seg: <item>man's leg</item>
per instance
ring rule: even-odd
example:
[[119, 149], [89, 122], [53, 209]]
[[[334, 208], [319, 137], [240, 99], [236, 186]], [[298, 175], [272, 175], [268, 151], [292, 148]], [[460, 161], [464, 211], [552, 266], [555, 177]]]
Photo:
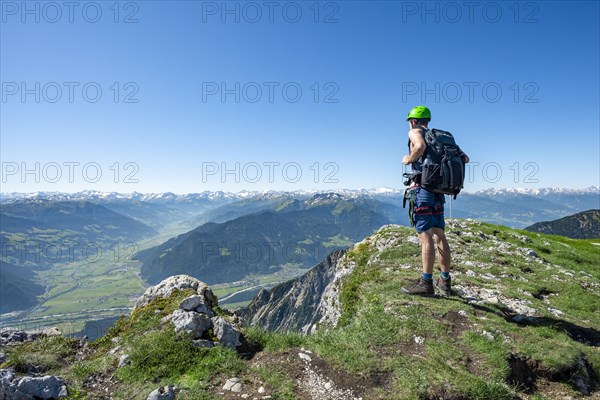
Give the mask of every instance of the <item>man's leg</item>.
[[414, 285], [402, 288], [403, 293], [425, 296], [431, 296], [435, 294], [432, 277], [434, 261], [435, 261], [435, 247], [431, 229], [418, 234], [421, 243], [422, 263], [422, 275]]
[[415, 226], [421, 245], [422, 263], [422, 275], [415, 285], [402, 288], [403, 293], [418, 295], [429, 296], [435, 295], [432, 276], [435, 257], [435, 247], [431, 229], [433, 221], [431, 209], [435, 204], [435, 195], [422, 188], [415, 189], [415, 214], [414, 218]]
[[440, 268], [442, 272], [450, 273], [451, 263], [451, 252], [445, 233], [442, 229], [438, 228], [432, 228], [433, 236], [436, 246], [438, 254], [438, 260], [440, 264]]
[[451, 251], [447, 239], [443, 230], [439, 228], [432, 228], [434, 239], [438, 253], [438, 259], [440, 264], [441, 274], [436, 283], [437, 286], [441, 294], [447, 296], [451, 295], [451, 279], [450, 275], [451, 257]]
[[432, 233], [432, 229], [418, 234], [421, 243], [422, 263], [422, 270], [424, 274], [433, 274], [433, 270], [435, 259], [435, 252], [434, 239]]

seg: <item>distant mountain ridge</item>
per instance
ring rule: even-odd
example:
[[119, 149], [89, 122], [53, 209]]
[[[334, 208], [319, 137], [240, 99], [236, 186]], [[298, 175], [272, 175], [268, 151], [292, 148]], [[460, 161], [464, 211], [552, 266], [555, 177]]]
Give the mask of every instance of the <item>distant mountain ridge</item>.
[[[220, 191], [205, 191], [196, 193], [176, 194], [172, 192], [147, 193], [133, 192], [129, 193], [107, 192], [88, 190], [72, 193], [44, 191], [26, 193], [22, 192], [0, 192], [0, 203], [16, 201], [27, 199], [72, 200], [135, 200], [153, 202], [188, 201], [200, 199], [209, 200], [227, 199], [236, 200], [259, 197], [264, 198], [283, 195], [310, 196], [316, 194], [333, 192], [348, 195], [362, 196], [366, 195], [377, 196], [388, 196], [400, 195], [404, 193], [404, 188], [378, 187], [380, 188], [359, 189], [295, 190], [296, 191], [275, 190], [241, 191], [236, 193]], [[511, 188], [497, 189], [493, 188], [471, 192], [462, 192], [468, 194], [492, 196], [511, 194], [522, 194], [535, 196], [562, 193], [576, 194], [581, 193], [591, 193], [600, 194], [600, 187], [596, 186], [580, 189], [558, 188]]]
[[[19, 264], [31, 264], [35, 266], [47, 266], [56, 262], [63, 262], [67, 259], [74, 261], [84, 256], [82, 252], [76, 251], [67, 253], [66, 249], [76, 246], [76, 250], [83, 250], [84, 246], [90, 243], [94, 246], [106, 250], [112, 246], [137, 240], [157, 234], [156, 230], [143, 223], [118, 213], [101, 205], [86, 201], [76, 201], [26, 200], [26, 201], [3, 204], [0, 208], [0, 237], [3, 247], [3, 261]], [[35, 257], [26, 257], [25, 255], [35, 250]]]
[[304, 268], [313, 266], [332, 250], [344, 248], [360, 238], [372, 233], [382, 225], [395, 221], [400, 222], [407, 218], [395, 206], [372, 199], [355, 199], [332, 193], [315, 195], [305, 200], [289, 199], [281, 203], [274, 209], [261, 210], [221, 223], [208, 222], [186, 233], [173, 238], [162, 244], [139, 252], [133, 258], [142, 261], [141, 275], [150, 283], [155, 283], [173, 274], [189, 274], [210, 284], [240, 280], [250, 274], [264, 274], [276, 272], [285, 264], [292, 264]]
[[595, 209], [582, 212], [556, 220], [537, 223], [525, 228], [525, 230], [542, 233], [569, 237], [575, 239], [593, 239], [600, 238], [600, 209]]
[[162, 202], [201, 199], [211, 199], [236, 198], [236, 196], [230, 193], [220, 191], [214, 192], [205, 191], [200, 193], [176, 194], [171, 192], [153, 193], [147, 193], [133, 192], [129, 193], [111, 192], [106, 192], [89, 190], [72, 193], [60, 192], [47, 192], [43, 191], [27, 193], [17, 192], [4, 192], [0, 193], [0, 203], [29, 199], [36, 199], [34, 200], [44, 199], [57, 201], [74, 200], [91, 200], [95, 201], [102, 200], [136, 200], [152, 202]]
[[117, 246], [122, 247], [137, 240], [157, 234], [156, 230], [141, 222], [89, 201], [72, 201], [28, 200], [2, 204], [0, 208], [0, 241], [2, 252], [0, 262], [0, 313], [26, 309], [36, 304], [38, 296], [44, 293], [45, 289], [37, 283], [34, 271], [60, 264], [77, 261], [91, 261], [109, 253]]
[[[32, 202], [75, 200], [86, 200], [99, 204], [156, 228], [169, 224], [178, 226], [181, 232], [193, 229], [207, 222], [224, 222], [260, 210], [274, 209], [281, 202], [286, 200], [306, 200], [316, 195], [340, 194], [346, 198], [365, 199], [374, 199], [402, 208], [404, 189], [382, 187], [369, 189], [311, 190], [281, 191], [243, 191], [236, 193], [219, 191], [215, 192], [205, 191], [200, 193], [176, 194], [171, 192], [142, 194], [138, 192], [128, 193], [89, 191], [74, 193], [45, 192], [25, 193], [0, 193], [0, 204], [11, 204], [25, 201]], [[473, 193], [462, 192], [454, 202], [447, 198], [446, 217], [471, 218], [521, 229], [538, 222], [553, 220], [587, 210], [600, 208], [600, 187], [592, 186], [584, 189], [549, 188], [533, 189], [524, 188], [490, 189], [478, 191]], [[404, 209], [401, 213], [406, 214]]]
[[34, 272], [31, 268], [24, 266], [19, 266], [1, 261], [0, 264], [0, 313], [5, 313], [19, 310], [23, 310], [33, 306], [37, 303], [37, 296], [42, 295], [45, 290], [43, 286], [36, 283], [32, 279]]
[[543, 195], [547, 195], [559, 193], [595, 193], [600, 194], [600, 187], [596, 186], [591, 186], [589, 187], [580, 189], [562, 188], [557, 187], [537, 188], [511, 188], [497, 189], [491, 188], [474, 192], [473, 194], [501, 194], [499, 195], [508, 194], [512, 194]]

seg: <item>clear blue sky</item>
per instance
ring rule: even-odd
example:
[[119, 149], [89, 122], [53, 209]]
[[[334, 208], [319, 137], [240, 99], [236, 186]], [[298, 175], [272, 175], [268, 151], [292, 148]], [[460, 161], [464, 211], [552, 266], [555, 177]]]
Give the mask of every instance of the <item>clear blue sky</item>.
[[[103, 190], [125, 192], [199, 192], [205, 190], [276, 190], [402, 187], [402, 156], [406, 153], [407, 111], [420, 103], [432, 108], [432, 126], [451, 131], [474, 162], [465, 191], [497, 187], [584, 187], [600, 184], [599, 2], [480, 2], [471, 9], [462, 2], [255, 2], [153, 1], [76, 3], [71, 10], [61, 2], [2, 2], [1, 40], [1, 147], [3, 192]], [[239, 162], [239, 171], [222, 175], [222, 166], [234, 171]]]

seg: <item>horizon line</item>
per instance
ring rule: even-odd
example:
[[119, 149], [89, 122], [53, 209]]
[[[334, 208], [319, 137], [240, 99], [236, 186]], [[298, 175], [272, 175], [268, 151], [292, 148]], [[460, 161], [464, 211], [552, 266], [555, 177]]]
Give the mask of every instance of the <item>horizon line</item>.
[[[165, 194], [167, 193], [179, 196], [188, 195], [210, 193], [219, 193], [235, 195], [246, 193], [258, 193], [262, 194], [269, 193], [294, 193], [303, 192], [326, 193], [333, 193], [345, 191], [354, 192], [359, 192], [364, 191], [371, 192], [380, 190], [384, 190], [388, 192], [402, 192], [406, 188], [395, 188], [387, 186], [379, 186], [381, 187], [363, 188], [315, 189], [308, 188], [291, 190], [279, 189], [273, 189], [255, 190], [243, 189], [236, 192], [220, 190], [206, 190], [198, 192], [174, 192], [170, 191], [154, 192], [141, 192], [137, 191], [127, 192], [86, 189], [73, 192], [43, 190], [27, 192], [19, 192], [15, 191], [11, 192], [0, 191], [0, 196], [5, 195], [30, 195], [38, 193], [51, 194], [76, 194], [89, 192], [103, 194], [139, 194], [143, 195], [158, 194]], [[589, 186], [576, 188], [572, 187], [568, 187], [550, 186], [537, 188], [515, 187], [507, 187], [499, 188], [491, 187], [474, 191], [463, 191], [460, 193], [472, 194], [495, 190], [499, 191], [503, 190], [530, 191], [554, 189], [573, 191], [580, 191], [584, 190], [595, 191], [600, 191], [600, 186], [591, 185]]]

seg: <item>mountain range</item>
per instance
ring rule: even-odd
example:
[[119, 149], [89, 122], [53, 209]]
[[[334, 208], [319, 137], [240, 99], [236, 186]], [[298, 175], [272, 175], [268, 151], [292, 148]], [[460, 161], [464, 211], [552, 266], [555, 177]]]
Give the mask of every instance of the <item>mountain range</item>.
[[[147, 193], [133, 192], [129, 193], [107, 192], [88, 190], [73, 193], [40, 191], [27, 193], [21, 192], [0, 192], [0, 204], [27, 199], [45, 199], [57, 201], [74, 200], [103, 201], [128, 200], [135, 200], [154, 203], [191, 203], [198, 201], [238, 200], [252, 198], [269, 198], [283, 195], [292, 196], [311, 196], [319, 193], [334, 192], [348, 196], [397, 196], [403, 194], [404, 189], [381, 187], [380, 188], [362, 189], [307, 190], [285, 191], [270, 190], [254, 191], [244, 190], [236, 193], [219, 191], [205, 191], [198, 193], [176, 194], [171, 192]], [[498, 196], [523, 195], [538, 197], [554, 197], [563, 195], [590, 194], [600, 194], [600, 187], [591, 186], [583, 189], [555, 188], [510, 188], [496, 189], [492, 188], [471, 193], [466, 191], [461, 193], [485, 196]]]
[[89, 246], [106, 251], [115, 245], [137, 240], [158, 234], [156, 230], [145, 224], [89, 201], [68, 201], [28, 200], [2, 204], [0, 211], [0, 238], [2, 245], [2, 261], [35, 266], [48, 266], [53, 264], [79, 260], [85, 257], [85, 247]]
[[590, 210], [579, 213], [553, 221], [540, 222], [525, 228], [525, 230], [555, 235], [564, 236], [576, 239], [595, 239], [600, 238], [600, 209]]
[[156, 235], [157, 231], [150, 226], [98, 204], [87, 201], [61, 201], [24, 199], [26, 200], [2, 204], [0, 208], [0, 313], [26, 309], [37, 304], [37, 297], [45, 292], [45, 288], [36, 281], [36, 271], [42, 270], [72, 262], [90, 261], [109, 253], [117, 246], [122, 247], [138, 240]]
[[[125, 193], [90, 191], [74, 193], [46, 192], [24, 193], [0, 193], [0, 239], [2, 247], [2, 277], [4, 288], [22, 288], [5, 298], [3, 310], [34, 303], [41, 290], [37, 285], [35, 271], [61, 262], [81, 260], [81, 251], [70, 254], [69, 246], [90, 243], [106, 250], [116, 243], [128, 243], [149, 238], [165, 237], [160, 245], [140, 251], [137, 256], [142, 263], [141, 275], [150, 284], [177, 272], [192, 274], [211, 283], [243, 279], [247, 274], [268, 273], [279, 270], [285, 263], [304, 268], [314, 265], [326, 253], [343, 247], [389, 222], [408, 226], [407, 210], [402, 208], [403, 190], [387, 188], [327, 192], [314, 190], [280, 191], [207, 192], [186, 194], [162, 193]], [[552, 221], [587, 210], [600, 208], [600, 189], [596, 187], [576, 190], [554, 188], [538, 189], [491, 189], [474, 193], [461, 193], [456, 200], [446, 203], [446, 216], [475, 219], [516, 228], [524, 228], [543, 221]], [[20, 271], [27, 266], [27, 273], [16, 276], [9, 271]], [[55, 256], [57, 248], [63, 254], [58, 260]]]
[[396, 207], [374, 199], [360, 198], [350, 198], [334, 193], [315, 195], [306, 200], [287, 200], [279, 203], [276, 208], [257, 211], [222, 223], [208, 222], [191, 231], [171, 239], [160, 245], [137, 253], [133, 258], [142, 261], [141, 274], [149, 283], [156, 283], [168, 276], [184, 273], [198, 278], [208, 283], [232, 282], [241, 279], [250, 274], [267, 274], [279, 271], [282, 265], [289, 264], [302, 268], [313, 266], [323, 256], [333, 250], [346, 247], [361, 237], [372, 233], [381, 225], [402, 219]]
[[[287, 191], [244, 191], [233, 193], [220, 191], [183, 194], [165, 193], [125, 193], [90, 191], [71, 193], [49, 192], [17, 193], [0, 193], [0, 204], [16, 202], [26, 199], [30, 201], [50, 200], [54, 201], [75, 200], [85, 200], [95, 202], [114, 209], [140, 221], [157, 227], [166, 221], [180, 221], [185, 227], [192, 229], [208, 221], [220, 222], [240, 216], [247, 212], [276, 206], [283, 199], [305, 200], [316, 194], [334, 192], [349, 198], [371, 198], [401, 207], [404, 189], [382, 187], [382, 188], [352, 190], [344, 189], [329, 191], [309, 190]], [[462, 192], [454, 202], [447, 201], [447, 217], [452, 207], [452, 216], [462, 218], [474, 218], [515, 228], [523, 228], [538, 222], [556, 219], [586, 210], [600, 208], [600, 188], [596, 186], [583, 189], [549, 188], [535, 189], [514, 188], [502, 189], [488, 189], [472, 193]], [[132, 202], [146, 209], [131, 208]]]

